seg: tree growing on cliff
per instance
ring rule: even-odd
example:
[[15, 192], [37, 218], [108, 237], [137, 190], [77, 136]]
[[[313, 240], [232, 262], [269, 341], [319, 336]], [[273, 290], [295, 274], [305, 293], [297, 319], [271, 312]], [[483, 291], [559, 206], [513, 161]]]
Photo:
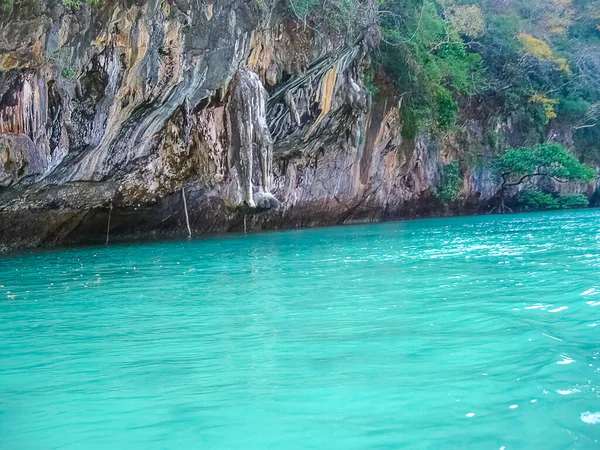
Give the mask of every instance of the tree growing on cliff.
[[598, 175], [595, 169], [579, 161], [576, 156], [563, 146], [556, 143], [545, 143], [530, 147], [511, 148], [493, 161], [493, 168], [503, 180], [498, 194], [501, 202], [500, 212], [504, 212], [507, 208], [504, 203], [505, 195], [508, 188], [517, 186], [535, 179], [546, 178], [562, 182], [571, 181], [583, 183], [588, 183]]
[[483, 78], [483, 69], [480, 55], [469, 50], [462, 37], [471, 39], [482, 34], [486, 27], [480, 10], [477, 6], [465, 7], [449, 2], [447, 8], [442, 8], [440, 3], [433, 0], [414, 1], [392, 0], [380, 0], [379, 25], [382, 43], [378, 59], [380, 66], [392, 79], [400, 91], [403, 136], [411, 138], [423, 133], [447, 131], [455, 125], [459, 110], [458, 100], [461, 95], [469, 96], [477, 92]]

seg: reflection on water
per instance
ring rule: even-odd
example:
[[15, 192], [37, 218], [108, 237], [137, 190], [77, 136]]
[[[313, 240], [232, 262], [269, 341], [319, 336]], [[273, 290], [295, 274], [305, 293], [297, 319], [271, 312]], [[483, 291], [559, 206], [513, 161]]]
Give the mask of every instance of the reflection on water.
[[276, 233], [187, 242], [86, 248], [26, 253], [0, 259], [0, 449], [190, 448], [223, 449], [299, 448], [380, 449], [414, 448], [533, 449], [600, 449], [600, 211], [445, 219]]

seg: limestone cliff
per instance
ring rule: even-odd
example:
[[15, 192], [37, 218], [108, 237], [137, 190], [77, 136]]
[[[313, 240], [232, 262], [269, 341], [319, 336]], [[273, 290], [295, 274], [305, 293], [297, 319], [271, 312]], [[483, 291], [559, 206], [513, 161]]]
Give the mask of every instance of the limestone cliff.
[[[268, 229], [447, 214], [434, 197], [440, 166], [464, 151], [465, 145], [423, 137], [409, 143], [402, 140], [398, 95], [385, 79], [379, 80], [380, 89], [375, 99], [363, 84], [363, 72], [378, 41], [374, 26], [367, 15], [357, 36], [318, 33], [286, 15], [280, 2], [233, 0], [102, 0], [99, 4], [68, 8], [59, 0], [23, 0], [0, 19], [0, 246], [35, 246], [75, 242], [101, 242], [105, 238], [109, 217], [111, 238], [167, 232], [184, 233], [183, 187], [186, 194], [191, 226], [195, 233], [229, 231]], [[487, 169], [465, 169], [461, 212], [474, 212], [495, 194], [499, 182]], [[482, 140], [479, 123], [471, 126], [474, 141]]]

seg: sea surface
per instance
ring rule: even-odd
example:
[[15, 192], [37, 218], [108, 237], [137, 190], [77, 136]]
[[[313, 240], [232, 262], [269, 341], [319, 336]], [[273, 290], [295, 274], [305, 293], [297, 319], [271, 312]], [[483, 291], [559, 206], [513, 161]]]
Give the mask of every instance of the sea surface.
[[260, 234], [178, 242], [130, 244], [27, 252], [0, 256], [0, 449], [10, 449], [437, 449], [600, 449], [600, 210], [530, 214], [441, 219]]

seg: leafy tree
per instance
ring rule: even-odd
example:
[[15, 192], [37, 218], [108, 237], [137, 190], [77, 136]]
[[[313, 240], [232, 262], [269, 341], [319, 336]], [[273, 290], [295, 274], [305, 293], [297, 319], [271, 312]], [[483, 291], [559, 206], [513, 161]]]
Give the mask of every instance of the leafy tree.
[[565, 209], [581, 207], [585, 207], [589, 205], [589, 200], [583, 194], [569, 194], [556, 196], [549, 193], [544, 193], [537, 189], [525, 189], [519, 194], [518, 199], [519, 203], [526, 208], [532, 210]]
[[[493, 162], [493, 166], [501, 178], [502, 182], [499, 193], [501, 201], [500, 209], [502, 213], [506, 208], [504, 204], [505, 193], [507, 188], [517, 186], [536, 178], [547, 178], [559, 181], [572, 181], [587, 183], [593, 180], [597, 176], [596, 169], [580, 162], [577, 157], [562, 145], [554, 143], [545, 143], [531, 147], [525, 147], [509, 149], [506, 153], [496, 158]], [[543, 203], [547, 197], [542, 197], [536, 194], [532, 201]]]
[[519, 34], [519, 39], [523, 45], [525, 52], [530, 55], [542, 61], [548, 61], [557, 64], [559, 70], [560, 70], [567, 74], [571, 74], [570, 68], [565, 58], [557, 58], [554, 54], [547, 43], [530, 35], [525, 33]]
[[519, 193], [518, 200], [519, 203], [526, 208], [532, 210], [536, 210], [559, 209], [559, 203], [551, 194], [542, 192], [537, 189], [526, 189]]
[[494, 161], [493, 166], [502, 178], [502, 189], [511, 186], [516, 186], [536, 177], [545, 177], [560, 181], [575, 181], [587, 183], [593, 180], [597, 176], [596, 169], [580, 162], [577, 157], [562, 145], [554, 143], [537, 144], [534, 148], [524, 147], [509, 150]]
[[485, 19], [480, 8], [476, 5], [452, 5], [446, 8], [445, 14], [448, 20], [461, 35], [471, 38], [476, 38], [482, 36], [485, 30]]
[[530, 97], [529, 101], [533, 103], [541, 104], [543, 106], [546, 119], [546, 123], [553, 119], [557, 117], [554, 107], [559, 100], [546, 97], [542, 94], [535, 94]]
[[558, 197], [557, 200], [560, 208], [563, 209], [573, 208], [580, 207], [585, 207], [589, 205], [589, 200], [585, 195], [581, 194], [569, 194], [563, 195]]

